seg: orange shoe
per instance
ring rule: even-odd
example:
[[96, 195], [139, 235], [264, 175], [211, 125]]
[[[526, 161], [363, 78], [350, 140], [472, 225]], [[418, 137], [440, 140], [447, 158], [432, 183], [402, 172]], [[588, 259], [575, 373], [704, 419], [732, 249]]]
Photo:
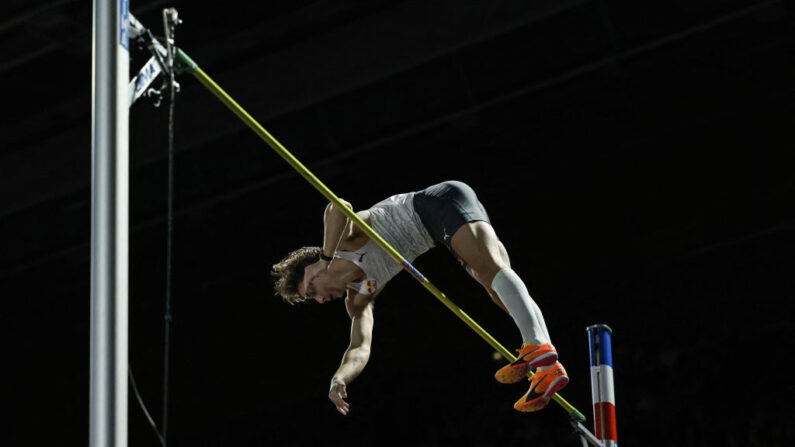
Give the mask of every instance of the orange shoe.
[[556, 350], [552, 344], [548, 343], [541, 345], [533, 345], [529, 343], [524, 343], [521, 348], [517, 350], [518, 354], [516, 360], [500, 369], [495, 374], [495, 378], [498, 382], [506, 384], [515, 383], [525, 378], [530, 370], [534, 370], [535, 368], [553, 365], [557, 360], [557, 354]]
[[540, 410], [546, 407], [554, 395], [568, 384], [569, 378], [564, 368], [560, 362], [557, 362], [551, 369], [544, 371], [537, 371], [531, 380], [531, 385], [527, 393], [515, 403], [514, 409], [523, 412], [532, 412]]

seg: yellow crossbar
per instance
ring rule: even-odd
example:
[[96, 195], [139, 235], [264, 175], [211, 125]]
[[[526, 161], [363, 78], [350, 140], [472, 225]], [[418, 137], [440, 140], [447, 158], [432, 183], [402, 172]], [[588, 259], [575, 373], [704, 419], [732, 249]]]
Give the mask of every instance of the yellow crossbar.
[[[177, 60], [181, 67], [188, 70], [209, 90], [290, 165], [327, 199], [348, 217], [385, 251], [449, 309], [511, 363], [516, 358], [504, 347], [447, 297], [377, 233], [350, 209], [342, 203], [340, 199], [268, 132], [219, 86], [190, 58], [181, 49], [177, 49]], [[581, 413], [557, 393], [552, 398], [575, 420], [584, 422], [585, 418]]]

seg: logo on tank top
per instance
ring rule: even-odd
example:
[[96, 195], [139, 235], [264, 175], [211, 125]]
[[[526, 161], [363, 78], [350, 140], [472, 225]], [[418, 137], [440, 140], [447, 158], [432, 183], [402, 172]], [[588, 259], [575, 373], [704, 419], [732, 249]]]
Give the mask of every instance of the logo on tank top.
[[358, 263], [362, 263], [363, 257], [367, 254], [365, 251], [363, 254], [362, 252], [358, 260]]
[[347, 287], [359, 293], [365, 295], [369, 295], [375, 293], [378, 287], [377, 280], [373, 279], [368, 279], [364, 281], [356, 283], [350, 283]]
[[367, 280], [364, 285], [364, 289], [365, 289], [367, 294], [372, 294], [377, 288], [377, 281], [375, 280]]

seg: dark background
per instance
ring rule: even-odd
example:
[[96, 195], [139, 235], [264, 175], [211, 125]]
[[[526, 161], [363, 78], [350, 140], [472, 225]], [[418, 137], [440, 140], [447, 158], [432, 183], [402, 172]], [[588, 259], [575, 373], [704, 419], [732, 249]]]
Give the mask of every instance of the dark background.
[[[448, 179], [464, 180], [476, 189], [519, 273], [540, 305], [572, 381], [562, 394], [592, 420], [585, 326], [605, 322], [613, 328], [619, 444], [638, 446], [786, 446], [795, 442], [794, 386], [786, 363], [793, 354], [795, 142], [795, 41], [792, 3], [783, 1], [700, 0], [664, 1], [330, 1], [226, 2], [132, 1], [131, 11], [158, 36], [162, 34], [161, 8], [175, 5], [185, 23], [177, 30], [177, 43], [328, 186], [360, 210], [385, 197]], [[347, 344], [348, 323], [342, 302], [291, 307], [273, 296], [269, 267], [292, 249], [321, 242], [324, 199], [192, 78], [184, 75], [176, 106], [176, 161], [169, 445], [579, 445], [558, 405], [528, 416], [510, 408], [527, 385], [499, 386], [491, 376], [500, 365], [490, 348], [404, 272], [397, 276], [378, 300], [373, 352], [365, 372], [349, 388], [351, 415], [342, 418], [326, 398], [328, 383]], [[5, 0], [0, 8], [0, 79], [4, 88], [0, 140], [0, 324], [3, 328], [3, 441], [9, 445], [87, 445], [88, 432], [90, 266], [91, 2]], [[130, 362], [142, 395], [158, 424], [162, 420], [166, 237], [167, 109], [142, 101], [130, 109]], [[442, 248], [418, 258], [417, 267], [507, 348], [519, 347], [518, 330]], [[129, 445], [154, 446], [159, 443], [130, 393]], [[130, 71], [136, 71], [149, 56], [134, 48]]]

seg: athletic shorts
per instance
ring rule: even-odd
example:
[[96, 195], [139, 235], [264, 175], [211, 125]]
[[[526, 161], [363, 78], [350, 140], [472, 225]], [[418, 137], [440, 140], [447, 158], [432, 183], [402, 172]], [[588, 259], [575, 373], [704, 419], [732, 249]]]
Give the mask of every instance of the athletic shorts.
[[435, 243], [443, 243], [465, 268], [467, 263], [452, 249], [451, 238], [460, 227], [468, 222], [484, 221], [490, 224], [488, 214], [471, 187], [459, 181], [446, 181], [416, 192], [413, 199], [414, 208]]

